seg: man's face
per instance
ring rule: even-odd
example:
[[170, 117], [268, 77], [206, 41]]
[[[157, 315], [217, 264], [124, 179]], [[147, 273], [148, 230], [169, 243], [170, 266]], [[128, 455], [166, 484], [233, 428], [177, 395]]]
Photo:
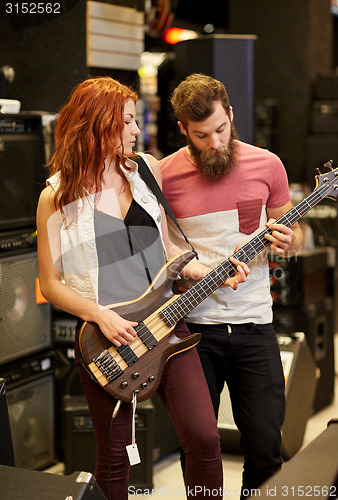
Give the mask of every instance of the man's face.
[[206, 180], [216, 180], [221, 178], [232, 170], [236, 164], [236, 145], [234, 142], [235, 129], [232, 123], [232, 113], [229, 118], [220, 102], [214, 103], [214, 111], [207, 119], [197, 122], [189, 121], [185, 130], [181, 123], [180, 128], [187, 137], [187, 143], [189, 151], [201, 174]]

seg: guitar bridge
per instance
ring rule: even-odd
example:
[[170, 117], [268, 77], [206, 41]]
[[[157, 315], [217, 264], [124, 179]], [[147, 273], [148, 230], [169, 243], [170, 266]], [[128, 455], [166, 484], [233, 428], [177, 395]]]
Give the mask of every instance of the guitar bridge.
[[93, 361], [105, 377], [110, 382], [116, 379], [124, 373], [119, 365], [112, 356], [106, 348], [97, 358], [96, 357]]

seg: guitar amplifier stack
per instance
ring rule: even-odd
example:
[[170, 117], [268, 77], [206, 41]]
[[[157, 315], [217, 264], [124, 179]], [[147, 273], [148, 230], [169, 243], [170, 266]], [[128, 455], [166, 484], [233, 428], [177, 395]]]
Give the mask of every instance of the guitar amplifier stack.
[[[54, 429], [54, 381], [51, 324], [51, 307], [43, 298], [40, 292], [36, 246], [35, 213], [39, 194], [43, 186], [45, 155], [43, 129], [41, 115], [29, 112], [12, 115], [0, 115], [0, 162], [1, 166], [0, 181], [1, 187], [0, 212], [0, 338], [1, 342], [0, 359], [0, 375], [6, 384], [9, 420], [9, 428], [13, 445], [15, 466], [27, 469], [43, 469], [55, 461]], [[1, 436], [1, 440], [9, 437]]]
[[338, 77], [337, 72], [319, 74], [314, 84], [311, 111], [310, 128], [307, 140], [307, 162], [305, 175], [305, 179], [312, 189], [314, 185], [313, 179], [315, 172], [315, 168], [320, 168], [328, 159], [332, 159], [337, 163], [338, 155]]
[[318, 380], [313, 407], [315, 413], [333, 402], [334, 394], [334, 292], [332, 284], [332, 269], [329, 262], [329, 248], [315, 248], [314, 250], [301, 252], [294, 257], [282, 258], [270, 254], [270, 276], [273, 305], [274, 324], [276, 332], [290, 334], [296, 331], [304, 332], [308, 344], [316, 364]]

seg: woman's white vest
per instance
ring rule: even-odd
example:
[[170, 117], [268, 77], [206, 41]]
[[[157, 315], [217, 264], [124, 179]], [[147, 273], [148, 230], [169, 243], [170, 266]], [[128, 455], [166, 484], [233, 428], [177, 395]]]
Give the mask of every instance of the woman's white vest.
[[[61, 227], [60, 233], [61, 245], [62, 277], [65, 284], [82, 296], [92, 301], [98, 302], [98, 260], [95, 241], [94, 221], [93, 217], [94, 211], [94, 199], [91, 194], [72, 203], [70, 207], [65, 207], [64, 211], [67, 220], [67, 212], [72, 213], [72, 221], [68, 228], [65, 221]], [[132, 195], [136, 202], [140, 204], [153, 219], [160, 233], [165, 257], [167, 258], [164, 245], [162, 230], [162, 217], [159, 205], [156, 198], [138, 174], [137, 164], [129, 158], [126, 163], [130, 170], [121, 167], [130, 185]], [[59, 184], [60, 173], [58, 172], [46, 181], [56, 191]], [[149, 167], [146, 157], [142, 154], [143, 158]]]

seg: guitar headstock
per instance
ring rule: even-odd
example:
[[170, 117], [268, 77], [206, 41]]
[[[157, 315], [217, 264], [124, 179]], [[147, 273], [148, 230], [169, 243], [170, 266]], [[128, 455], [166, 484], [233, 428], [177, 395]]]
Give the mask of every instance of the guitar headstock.
[[316, 182], [316, 189], [323, 187], [323, 189], [327, 189], [327, 193], [325, 194], [325, 198], [329, 198], [333, 200], [336, 200], [338, 196], [338, 168], [333, 169], [332, 164], [333, 166], [333, 160], [330, 160], [324, 164], [325, 169], [326, 168], [330, 170], [322, 175], [319, 169], [316, 169], [318, 175], [315, 176]]

